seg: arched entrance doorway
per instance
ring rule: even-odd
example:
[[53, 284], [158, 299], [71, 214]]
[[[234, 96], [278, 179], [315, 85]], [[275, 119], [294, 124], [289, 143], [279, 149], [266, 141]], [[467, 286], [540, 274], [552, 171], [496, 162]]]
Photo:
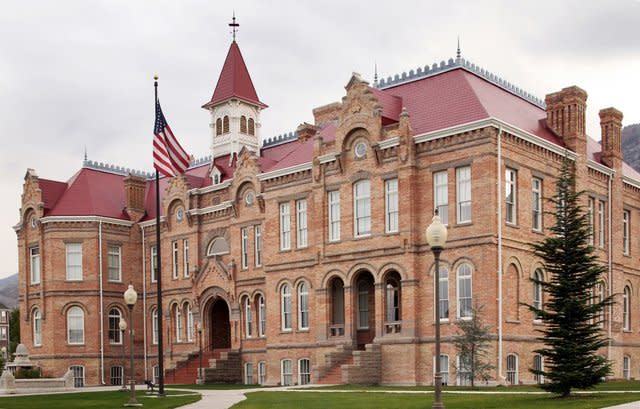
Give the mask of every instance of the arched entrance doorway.
[[210, 343], [209, 347], [212, 349], [226, 349], [231, 348], [231, 339], [229, 307], [225, 300], [221, 298], [215, 298], [212, 302], [209, 312]]
[[375, 336], [375, 330], [376, 326], [375, 317], [375, 302], [374, 277], [367, 271], [362, 271], [356, 276], [355, 281], [353, 302], [355, 315], [354, 323], [356, 324], [356, 343], [358, 349], [364, 349], [366, 344], [371, 343]]

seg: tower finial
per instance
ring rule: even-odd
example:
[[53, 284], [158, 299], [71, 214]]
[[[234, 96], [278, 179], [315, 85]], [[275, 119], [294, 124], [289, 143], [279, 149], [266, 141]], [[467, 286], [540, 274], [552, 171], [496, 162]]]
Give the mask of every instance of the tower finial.
[[378, 84], [378, 77], [377, 66], [377, 62], [374, 62], [374, 86], [377, 86]]
[[236, 23], [235, 10], [233, 12], [232, 23], [227, 24], [232, 28], [233, 43], [234, 42], [236, 41], [236, 36], [237, 28], [239, 27], [239, 23]]
[[458, 34], [457, 41], [457, 47], [456, 58], [459, 60], [461, 57], [460, 40], [459, 36]]
[[85, 144], [84, 149], [84, 161], [86, 162], [88, 159], [87, 148]]

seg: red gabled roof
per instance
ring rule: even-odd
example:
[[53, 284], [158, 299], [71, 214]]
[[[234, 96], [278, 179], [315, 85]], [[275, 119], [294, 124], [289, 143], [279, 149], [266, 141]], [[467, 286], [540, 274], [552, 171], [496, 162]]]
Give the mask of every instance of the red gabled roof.
[[261, 102], [258, 97], [247, 68], [237, 43], [234, 40], [231, 44], [211, 100], [202, 107], [205, 108], [213, 104], [235, 97], [263, 107], [267, 107], [267, 105]]
[[67, 183], [61, 182], [45, 179], [38, 179], [38, 183], [41, 190], [42, 199], [44, 206], [45, 211], [53, 208], [61, 196], [67, 188]]

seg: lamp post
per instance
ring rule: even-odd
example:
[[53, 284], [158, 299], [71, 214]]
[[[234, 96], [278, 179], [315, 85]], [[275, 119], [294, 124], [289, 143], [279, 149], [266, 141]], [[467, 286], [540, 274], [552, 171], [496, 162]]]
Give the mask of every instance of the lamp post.
[[128, 288], [124, 294], [124, 299], [129, 309], [130, 329], [130, 385], [131, 395], [129, 401], [123, 405], [126, 406], [142, 406], [142, 404], [137, 401], [135, 395], [134, 363], [134, 343], [133, 322], [133, 318], [132, 314], [133, 308], [137, 300], [137, 293], [134, 289], [132, 284], [129, 284]]
[[122, 351], [123, 372], [122, 375], [122, 388], [119, 390], [125, 392], [129, 390], [126, 388], [125, 375], [124, 377], [125, 371], [124, 372], [125, 364], [125, 342], [124, 340], [125, 332], [127, 328], [127, 324], [125, 320], [121, 317], [119, 321], [119, 328], [121, 333]]
[[444, 409], [445, 407], [441, 400], [442, 382], [442, 377], [440, 363], [440, 315], [439, 276], [439, 258], [447, 238], [447, 229], [441, 222], [437, 209], [436, 210], [432, 222], [426, 230], [426, 235], [427, 241], [430, 246], [435, 258], [435, 349], [435, 353], [436, 357], [435, 362], [435, 400], [432, 409]]
[[199, 338], [199, 366], [198, 371], [197, 384], [203, 384], [204, 382], [204, 378], [202, 375], [203, 370], [202, 369], [202, 326], [201, 322], [197, 322], [197, 330]]

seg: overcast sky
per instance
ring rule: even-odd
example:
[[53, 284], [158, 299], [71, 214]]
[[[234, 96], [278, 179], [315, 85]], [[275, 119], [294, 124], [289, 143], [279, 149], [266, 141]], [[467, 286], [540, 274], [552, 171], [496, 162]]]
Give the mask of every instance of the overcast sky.
[[90, 159], [148, 171], [152, 171], [151, 150], [153, 118], [153, 73], [160, 75], [160, 95], [165, 116], [185, 148], [197, 158], [209, 154], [210, 138], [207, 112], [199, 107], [211, 97], [232, 37], [228, 25], [234, 9], [240, 25], [237, 39], [260, 99], [270, 106], [261, 115], [263, 138], [294, 130], [301, 122], [313, 120], [311, 109], [340, 99], [353, 70], [372, 82], [375, 62], [382, 77], [454, 57], [458, 35], [464, 57], [539, 97], [575, 83], [589, 93], [587, 117], [589, 134], [599, 140], [598, 109], [614, 106], [624, 112], [624, 124], [640, 123], [640, 0], [514, 1], [397, 1], [393, 2], [305, 1], [20, 1], [4, 0], [0, 17], [0, 117], [2, 144], [0, 155], [0, 278], [17, 271], [17, 243], [13, 227], [18, 221], [23, 179], [27, 168], [34, 168], [41, 178], [66, 181], [81, 167], [85, 145]]

